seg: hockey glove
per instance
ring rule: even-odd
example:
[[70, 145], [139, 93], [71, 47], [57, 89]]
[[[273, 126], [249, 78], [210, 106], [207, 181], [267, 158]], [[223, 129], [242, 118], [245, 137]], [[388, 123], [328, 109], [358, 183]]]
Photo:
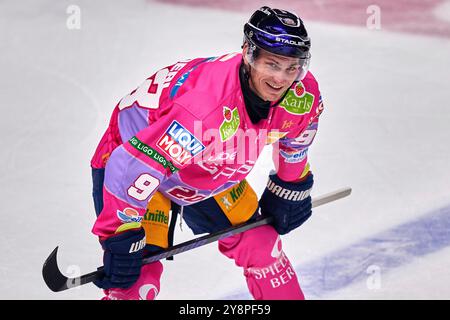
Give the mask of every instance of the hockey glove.
[[286, 234], [304, 223], [312, 215], [312, 206], [310, 194], [313, 184], [313, 174], [309, 173], [307, 177], [303, 181], [297, 182], [286, 182], [282, 180], [275, 174], [269, 176], [269, 180], [266, 188], [259, 202], [262, 215], [273, 216], [274, 220], [273, 225], [277, 232], [281, 235]]
[[94, 281], [94, 284], [99, 287], [104, 289], [117, 288], [127, 288], [134, 284], [139, 277], [142, 264], [143, 250], [145, 246], [145, 232], [143, 228], [130, 230], [111, 237], [101, 242], [102, 247], [104, 250], [103, 263], [104, 261], [104, 277]]

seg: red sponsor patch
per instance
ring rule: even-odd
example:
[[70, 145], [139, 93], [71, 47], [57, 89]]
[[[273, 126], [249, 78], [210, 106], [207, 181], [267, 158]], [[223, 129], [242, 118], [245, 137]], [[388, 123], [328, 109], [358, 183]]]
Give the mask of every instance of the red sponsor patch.
[[302, 84], [298, 84], [295, 88], [295, 94], [299, 97], [300, 97], [304, 94], [305, 90], [301, 85]]
[[228, 121], [230, 121], [232, 117], [232, 114], [230, 109], [225, 107], [224, 110], [224, 118]]

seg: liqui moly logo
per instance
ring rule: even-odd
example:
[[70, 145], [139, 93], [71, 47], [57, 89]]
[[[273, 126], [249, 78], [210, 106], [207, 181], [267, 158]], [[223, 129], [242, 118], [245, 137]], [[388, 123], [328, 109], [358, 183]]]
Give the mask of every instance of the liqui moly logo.
[[205, 146], [189, 131], [176, 121], [173, 121], [162, 137], [157, 141], [157, 146], [173, 160], [177, 163], [181, 165], [185, 164], [193, 157], [204, 150]]

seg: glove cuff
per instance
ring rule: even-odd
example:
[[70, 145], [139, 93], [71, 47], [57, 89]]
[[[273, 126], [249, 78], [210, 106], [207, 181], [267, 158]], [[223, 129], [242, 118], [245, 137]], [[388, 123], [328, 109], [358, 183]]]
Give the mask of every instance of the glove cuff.
[[113, 236], [101, 242], [103, 249], [109, 251], [114, 254], [131, 254], [140, 251], [145, 247], [146, 243], [146, 239], [145, 232], [143, 228], [129, 230]]
[[304, 200], [309, 197], [311, 192], [314, 181], [312, 172], [306, 177], [306, 179], [300, 182], [287, 182], [282, 180], [275, 174], [269, 175], [269, 179], [266, 188], [266, 192], [269, 192], [278, 197], [286, 201], [295, 202], [299, 202]]

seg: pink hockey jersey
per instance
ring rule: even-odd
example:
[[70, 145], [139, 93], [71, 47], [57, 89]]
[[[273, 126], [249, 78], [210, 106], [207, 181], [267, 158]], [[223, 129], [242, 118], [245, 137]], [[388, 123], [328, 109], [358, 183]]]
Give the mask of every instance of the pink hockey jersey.
[[235, 185], [244, 179], [253, 168], [264, 146], [273, 144], [273, 158], [278, 176], [285, 181], [297, 180], [308, 171], [307, 160], [307, 151], [317, 131], [318, 118], [323, 109], [318, 84], [310, 71], [303, 80], [294, 83], [280, 103], [271, 107], [268, 118], [253, 124], [246, 111], [239, 78], [239, 70], [243, 56], [237, 52], [219, 57], [201, 58], [180, 62], [158, 71], [118, 103], [112, 115], [109, 127], [98, 146], [91, 163], [94, 168], [105, 168], [105, 177], [103, 190], [104, 208], [94, 224], [93, 233], [101, 237], [111, 236], [125, 221], [120, 214], [127, 213], [127, 222], [140, 221], [153, 194], [158, 191], [179, 205], [188, 205], [201, 201]]

